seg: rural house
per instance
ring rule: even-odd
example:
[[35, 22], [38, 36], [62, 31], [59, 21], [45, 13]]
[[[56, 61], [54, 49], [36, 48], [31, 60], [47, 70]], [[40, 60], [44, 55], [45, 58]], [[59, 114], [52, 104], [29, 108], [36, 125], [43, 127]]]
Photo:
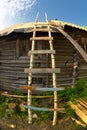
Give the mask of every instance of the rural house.
[[[0, 32], [0, 89], [9, 91], [9, 90], [13, 91], [14, 90], [21, 90], [20, 86], [27, 85], [28, 83], [28, 73], [24, 72], [25, 68], [29, 68], [30, 57], [29, 53], [31, 50], [32, 37], [33, 37], [34, 28], [36, 25], [36, 39], [32, 39], [36, 40], [35, 49], [36, 50], [48, 50], [44, 52], [46, 53], [46, 54], [40, 54], [38, 53], [34, 55], [34, 63], [33, 67], [36, 68], [51, 68], [51, 58], [49, 53], [48, 55], [46, 52], [49, 50], [49, 45], [47, 35], [48, 37], [48, 31], [46, 22], [38, 22], [37, 25], [33, 22], [34, 23], [27, 23], [15, 25], [1, 31]], [[60, 68], [60, 72], [56, 74], [56, 77], [57, 87], [65, 87], [69, 86], [74, 87], [76, 79], [83, 78], [87, 80], [87, 29], [81, 27], [73, 24], [69, 24], [69, 23], [56, 20], [53, 20], [49, 21], [49, 23], [50, 31], [52, 35], [52, 38], [53, 46], [55, 53], [55, 62], [56, 68]], [[32, 85], [38, 87], [52, 87], [52, 74], [43, 72], [41, 74], [37, 72], [32, 75]], [[40, 38], [45, 37], [42, 39]], [[37, 38], [39, 37], [40, 39]]]

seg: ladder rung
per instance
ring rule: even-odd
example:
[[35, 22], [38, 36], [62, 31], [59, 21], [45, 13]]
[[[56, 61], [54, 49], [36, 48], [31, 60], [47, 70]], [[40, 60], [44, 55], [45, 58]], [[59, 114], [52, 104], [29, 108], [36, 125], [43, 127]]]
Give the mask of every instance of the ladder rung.
[[35, 73], [39, 74], [44, 73], [60, 73], [60, 68], [43, 68], [37, 69], [39, 68], [34, 68], [30, 69], [26, 68], [24, 70], [25, 73], [34, 73], [35, 75]]
[[29, 90], [27, 89], [34, 91], [32, 90], [41, 91], [61, 91], [65, 89], [64, 87], [51, 88], [43, 88], [31, 86], [21, 86], [22, 90], [23, 89]]
[[53, 37], [31, 37], [30, 40], [53, 40]]
[[41, 32], [45, 31], [43, 32], [51, 31], [52, 33], [53, 30], [49, 28], [35, 28], [37, 29], [32, 29], [32, 31], [43, 31]]
[[65, 112], [65, 108], [56, 108], [58, 109], [50, 108], [46, 108], [36, 107], [24, 105], [23, 104], [24, 108], [35, 110], [42, 111], [56, 111]]
[[49, 23], [43, 22], [38, 22], [33, 24], [36, 26], [49, 26], [47, 25], [51, 26]]
[[33, 51], [29, 51], [28, 55], [33, 54], [55, 54], [55, 50], [35, 50]]

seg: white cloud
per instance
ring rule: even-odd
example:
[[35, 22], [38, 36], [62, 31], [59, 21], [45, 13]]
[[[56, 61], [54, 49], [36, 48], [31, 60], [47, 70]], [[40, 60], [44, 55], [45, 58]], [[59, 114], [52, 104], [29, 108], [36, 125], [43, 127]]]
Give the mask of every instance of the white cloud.
[[14, 16], [18, 15], [18, 13], [22, 12], [20, 11], [24, 11], [30, 9], [31, 9], [31, 7], [35, 4], [37, 0], [0, 0], [0, 28], [2, 26], [4, 22], [6, 17], [16, 17]]
[[35, 4], [36, 0], [5, 0], [7, 1], [7, 5], [6, 5], [8, 10], [8, 14], [11, 16], [15, 16], [18, 12], [29, 9]]

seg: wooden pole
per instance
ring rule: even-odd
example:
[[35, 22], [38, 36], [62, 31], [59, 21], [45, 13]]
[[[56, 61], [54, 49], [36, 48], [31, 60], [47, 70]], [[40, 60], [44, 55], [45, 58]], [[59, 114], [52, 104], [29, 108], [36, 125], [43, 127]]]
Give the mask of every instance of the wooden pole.
[[[32, 93], [30, 89], [28, 89], [28, 101], [27, 102], [28, 106], [31, 106], [32, 98]], [[32, 116], [31, 109], [28, 109], [28, 123], [31, 124], [32, 122]], [[30, 67], [28, 68], [32, 69], [33, 68], [34, 54], [31, 54], [30, 57]], [[28, 80], [28, 85], [29, 87], [32, 83], [32, 73], [29, 73]], [[36, 24], [35, 26], [34, 24], [34, 30], [35, 30], [37, 25], [39, 14], [39, 12], [38, 12], [35, 20]], [[35, 49], [35, 40], [33, 39], [32, 42], [32, 46], [31, 51], [34, 51]], [[33, 31], [33, 38], [34, 38], [36, 34], [36, 31]]]
[[[31, 105], [31, 101], [32, 95], [31, 90], [28, 89], [28, 99], [27, 103], [28, 101], [27, 105], [30, 106]], [[31, 124], [32, 122], [32, 118], [31, 109], [28, 109], [28, 123]], [[33, 61], [34, 57], [33, 53], [30, 57], [30, 69], [33, 68]], [[32, 82], [32, 73], [29, 73], [28, 80], [28, 85], [30, 86]], [[35, 41], [33, 39], [32, 44], [32, 49], [31, 50], [33, 51], [35, 47]], [[33, 32], [33, 38], [35, 36], [35, 32]]]
[[78, 67], [78, 63], [77, 56], [77, 52], [75, 51], [73, 55], [73, 71], [72, 84], [72, 88], [76, 87], [75, 86], [76, 79]]
[[[57, 109], [58, 108], [58, 104], [57, 91], [54, 91], [54, 109]], [[53, 84], [53, 88], [56, 88], [57, 87], [56, 82], [56, 73], [54, 73], [52, 74]], [[53, 120], [53, 125], [56, 125], [57, 121], [57, 111], [54, 111]], [[51, 55], [52, 68], [55, 68], [55, 58], [54, 54], [51, 54]], [[50, 50], [53, 50], [53, 45], [52, 40], [49, 40], [50, 48]], [[47, 24], [48, 22], [47, 14], [45, 12], [46, 20]], [[48, 31], [49, 37], [51, 37], [51, 31]], [[48, 30], [50, 28], [49, 24], [48, 26]]]

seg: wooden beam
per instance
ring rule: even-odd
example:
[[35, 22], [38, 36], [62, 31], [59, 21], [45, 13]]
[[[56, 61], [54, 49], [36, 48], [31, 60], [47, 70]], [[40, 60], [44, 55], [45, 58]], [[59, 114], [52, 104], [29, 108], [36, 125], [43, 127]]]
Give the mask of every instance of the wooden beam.
[[70, 42], [71, 44], [72, 42], [72, 44], [78, 51], [84, 59], [87, 63], [87, 54], [84, 50], [79, 44], [79, 43], [74, 40], [69, 34], [59, 27], [58, 26], [56, 22], [50, 22], [50, 24], [56, 26], [56, 29], [64, 35]]
[[33, 54], [55, 54], [55, 50], [35, 50], [33, 51], [29, 51], [28, 55]]
[[49, 40], [53, 40], [53, 37], [31, 37], [30, 40], [46, 40], [44, 41]]
[[38, 68], [27, 69], [28, 68], [24, 69], [24, 72], [27, 73], [34, 73], [35, 75], [35, 73], [39, 74], [44, 73], [60, 73], [60, 68], [42, 68], [38, 69]]

